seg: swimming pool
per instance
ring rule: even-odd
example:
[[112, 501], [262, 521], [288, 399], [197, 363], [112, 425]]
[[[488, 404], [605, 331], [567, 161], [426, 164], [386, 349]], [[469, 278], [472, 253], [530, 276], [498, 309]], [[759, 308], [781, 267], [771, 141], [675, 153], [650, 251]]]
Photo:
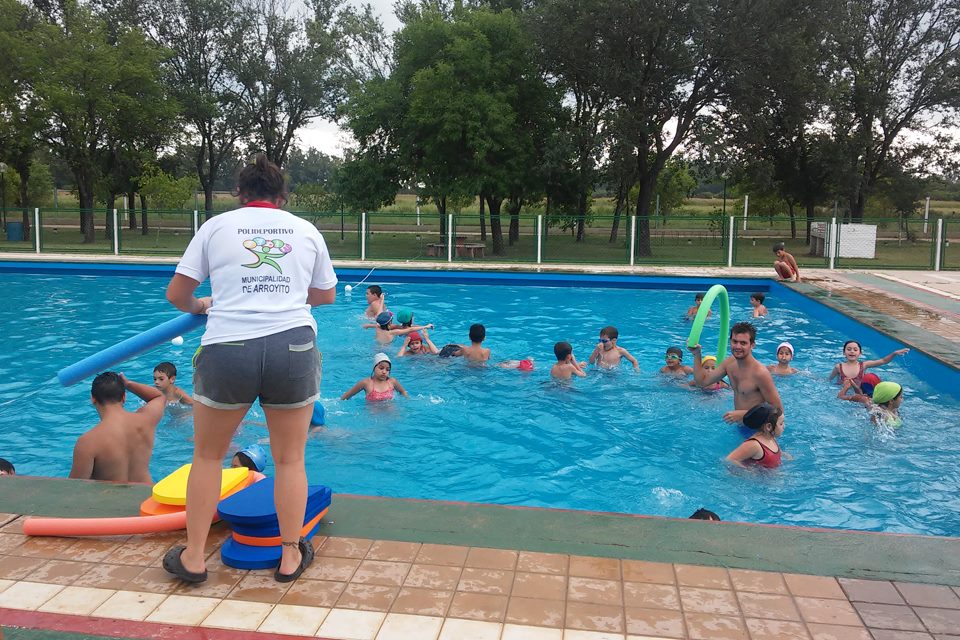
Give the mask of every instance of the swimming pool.
[[[385, 284], [390, 308], [413, 308], [417, 321], [436, 323], [435, 343], [464, 342], [469, 324], [484, 322], [494, 360], [534, 356], [535, 372], [469, 367], [459, 360], [395, 358], [394, 374], [414, 397], [368, 407], [361, 395], [345, 403], [336, 398], [369, 371], [376, 347], [371, 330], [362, 330], [363, 286], [330, 307], [316, 310], [324, 368], [322, 393], [329, 425], [310, 436], [307, 455], [310, 480], [330, 485], [336, 492], [595, 510], [684, 517], [703, 505], [727, 520], [960, 536], [958, 400], [917, 375], [924, 371], [923, 357], [913, 353], [880, 369], [881, 377], [901, 381], [906, 389], [905, 427], [893, 434], [874, 429], [860, 406], [833, 400], [836, 390], [825, 378], [855, 324], [775, 285], [766, 302], [772, 317], [758, 322], [757, 357], [769, 363], [780, 340], [793, 341], [802, 375], [777, 381], [789, 415], [781, 447], [794, 457], [774, 472], [731, 470], [720, 460], [743, 439], [739, 431], [719, 419], [733, 405], [729, 392], [704, 395], [658, 377], [666, 346], [681, 345], [690, 327], [682, 318], [694, 295], [713, 282], [657, 280], [651, 285], [689, 289], [610, 288], [604, 280], [585, 280], [586, 286], [533, 287], [526, 283], [537, 276], [485, 276], [447, 284], [440, 273], [429, 276], [442, 282], [410, 281]], [[0, 404], [0, 457], [11, 459], [22, 474], [63, 476], [69, 471], [73, 441], [97, 419], [89, 401], [89, 381], [64, 389], [49, 380], [61, 366], [175, 315], [163, 298], [166, 281], [145, 271], [129, 277], [4, 273], [7, 303], [0, 313]], [[590, 354], [601, 326], [617, 325], [621, 344], [639, 359], [642, 371], [599, 372], [568, 387], [548, 380], [554, 341], [569, 340], [582, 360]], [[192, 426], [189, 416], [167, 417], [159, 428], [151, 469], [156, 479], [190, 459]], [[155, 363], [170, 359], [182, 369], [178, 382], [189, 388], [189, 361], [200, 336], [193, 333], [182, 347], [163, 346], [120, 367], [131, 378], [148, 381]], [[748, 318], [748, 288], [770, 283], [732, 282], [733, 320]], [[238, 444], [265, 439], [261, 412], [255, 406], [237, 439]], [[859, 328], [868, 357], [885, 355], [892, 343], [869, 329]], [[705, 354], [716, 341], [716, 318], [708, 323]], [[380, 271], [370, 281], [404, 279]]]

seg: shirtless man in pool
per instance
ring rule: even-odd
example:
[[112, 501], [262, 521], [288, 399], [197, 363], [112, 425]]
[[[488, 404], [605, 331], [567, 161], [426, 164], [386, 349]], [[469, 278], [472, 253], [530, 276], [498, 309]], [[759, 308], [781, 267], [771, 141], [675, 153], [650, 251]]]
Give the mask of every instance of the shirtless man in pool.
[[689, 349], [694, 356], [694, 379], [701, 388], [709, 387], [727, 377], [734, 392], [734, 410], [726, 413], [723, 419], [729, 423], [739, 423], [748, 410], [764, 402], [771, 404], [775, 408], [783, 412], [783, 405], [770, 373], [767, 368], [752, 356], [752, 350], [755, 344], [756, 328], [748, 322], [739, 322], [732, 327], [730, 335], [730, 345], [732, 356], [725, 358], [712, 372], [708, 372], [702, 367], [701, 346], [697, 344]]
[[[152, 453], [156, 426], [164, 414], [165, 400], [161, 391], [157, 388], [128, 380], [123, 375], [112, 372], [103, 372], [94, 379], [91, 389], [91, 401], [100, 416], [100, 422], [78, 439], [74, 449], [70, 477], [74, 478], [123, 482], [152, 482], [149, 470], [149, 464]], [[127, 411], [123, 406], [128, 389], [146, 403], [134, 412]]]

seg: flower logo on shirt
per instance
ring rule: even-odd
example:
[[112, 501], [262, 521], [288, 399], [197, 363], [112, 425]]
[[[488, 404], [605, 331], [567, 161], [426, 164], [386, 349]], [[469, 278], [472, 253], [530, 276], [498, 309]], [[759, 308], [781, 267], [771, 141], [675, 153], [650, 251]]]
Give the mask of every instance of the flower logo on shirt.
[[250, 268], [257, 268], [264, 264], [266, 264], [276, 269], [279, 273], [283, 273], [281, 267], [276, 261], [290, 253], [293, 249], [291, 245], [279, 239], [267, 240], [261, 237], [257, 237], [243, 241], [243, 247], [252, 253], [257, 259], [255, 263], [241, 265]]

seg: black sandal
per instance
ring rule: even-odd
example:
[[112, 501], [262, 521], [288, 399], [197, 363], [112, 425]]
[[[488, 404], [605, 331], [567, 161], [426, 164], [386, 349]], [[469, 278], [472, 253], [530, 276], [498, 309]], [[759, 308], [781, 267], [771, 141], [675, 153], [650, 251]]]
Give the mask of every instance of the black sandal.
[[275, 581], [283, 583], [292, 582], [301, 576], [306, 569], [311, 565], [315, 557], [315, 553], [311, 542], [305, 538], [301, 537], [298, 542], [297, 545], [301, 553], [301, 560], [297, 569], [291, 574], [285, 574], [280, 572], [279, 567], [275, 572]]
[[184, 567], [181, 556], [186, 547], [182, 546], [175, 546], [166, 553], [163, 559], [162, 566], [168, 572], [183, 581], [194, 584], [203, 582], [207, 580], [208, 574], [206, 570], [201, 573], [191, 572]]

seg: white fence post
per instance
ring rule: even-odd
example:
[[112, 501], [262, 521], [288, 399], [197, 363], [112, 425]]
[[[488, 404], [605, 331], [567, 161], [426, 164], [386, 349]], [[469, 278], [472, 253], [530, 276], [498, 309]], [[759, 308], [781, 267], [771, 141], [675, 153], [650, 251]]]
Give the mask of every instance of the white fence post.
[[927, 196], [925, 205], [924, 216], [923, 233], [927, 235], [928, 229], [928, 220], [930, 204], [930, 200], [931, 200], [930, 196]]
[[635, 215], [630, 216], [631, 221], [630, 230], [630, 258], [629, 263], [632, 268], [635, 264], [635, 254], [636, 232], [636, 228], [637, 216]]
[[744, 196], [743, 224], [743, 231], [747, 231], [747, 221], [749, 198], [748, 194]]
[[831, 220], [827, 243], [829, 254], [829, 269], [832, 270], [835, 268], [835, 258], [836, 252], [838, 228], [835, 217], [831, 219]]
[[193, 234], [196, 235], [199, 229], [199, 213], [197, 209], [193, 209]]
[[937, 225], [935, 243], [935, 260], [934, 271], [941, 271], [941, 254], [943, 243], [943, 218], [937, 218]]
[[448, 262], [452, 262], [453, 252], [453, 214], [448, 214], [448, 218], [447, 225], [448, 227], [447, 234]]
[[36, 253], [39, 254], [41, 253], [41, 240], [40, 236], [41, 232], [40, 216], [40, 212], [39, 208], [35, 208], [34, 217], [34, 225], [35, 247]]
[[729, 229], [727, 263], [728, 268], [732, 268], [733, 264], [733, 257], [734, 243], [733, 239], [736, 227], [735, 222], [735, 216], [729, 216]]
[[538, 213], [537, 220], [537, 264], [542, 264], [542, 231], [543, 215]]
[[366, 261], [366, 212], [362, 210], [361, 215], [361, 261]]
[[114, 255], [119, 255], [119, 232], [118, 215], [118, 211], [115, 207], [113, 210], [113, 251]]

